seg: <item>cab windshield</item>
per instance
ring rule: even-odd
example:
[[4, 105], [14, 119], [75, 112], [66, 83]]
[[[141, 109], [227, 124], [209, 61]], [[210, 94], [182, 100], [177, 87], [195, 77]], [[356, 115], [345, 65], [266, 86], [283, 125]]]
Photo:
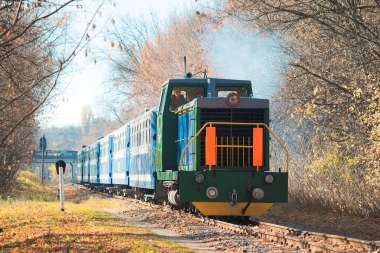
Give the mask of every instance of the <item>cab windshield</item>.
[[234, 87], [216, 87], [216, 93], [217, 97], [226, 97], [231, 93], [236, 93], [241, 97], [248, 97], [248, 93], [246, 88], [244, 87], [240, 87], [236, 86]]
[[204, 88], [202, 87], [198, 87], [178, 86], [174, 86], [171, 93], [171, 97], [169, 109], [171, 112], [175, 111], [181, 106], [185, 104], [190, 102], [196, 98], [199, 98], [204, 96]]

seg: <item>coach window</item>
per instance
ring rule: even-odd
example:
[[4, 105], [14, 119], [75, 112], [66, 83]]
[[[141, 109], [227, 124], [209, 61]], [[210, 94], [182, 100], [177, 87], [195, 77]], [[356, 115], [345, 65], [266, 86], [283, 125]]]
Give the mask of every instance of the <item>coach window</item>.
[[136, 144], [138, 148], [140, 145], [140, 133], [141, 135], [139, 124], [137, 126], [137, 130], [136, 134], [137, 140], [136, 138], [137, 142]]
[[137, 147], [138, 143], [137, 142], [137, 130], [135, 125], [134, 128], [134, 147]]
[[144, 139], [145, 144], [147, 144], [148, 143], [147, 134], [148, 129], [147, 124], [148, 120], [146, 120], [145, 123], [144, 136], [145, 134]]
[[149, 120], [150, 122], [149, 118], [146, 122], [146, 141], [148, 145], [150, 143], [149, 138], [149, 129], [150, 129], [149, 125], [150, 127]]
[[133, 127], [131, 127], [131, 148], [132, 148], [134, 144], [134, 140], [133, 137], [134, 139], [133, 131]]
[[144, 125], [145, 125], [144, 133], [145, 137], [144, 135], [144, 140], [145, 144], [148, 144], [148, 140], [147, 136], [148, 126], [147, 128], [148, 124], [148, 120], [146, 120]]
[[145, 131], [144, 122], [141, 122], [141, 145], [144, 145], [145, 144], [145, 140], [144, 142], [145, 138]]
[[150, 136], [150, 132], [151, 128], [150, 130], [151, 121], [149, 118], [148, 125], [148, 135], [149, 145], [151, 142]]

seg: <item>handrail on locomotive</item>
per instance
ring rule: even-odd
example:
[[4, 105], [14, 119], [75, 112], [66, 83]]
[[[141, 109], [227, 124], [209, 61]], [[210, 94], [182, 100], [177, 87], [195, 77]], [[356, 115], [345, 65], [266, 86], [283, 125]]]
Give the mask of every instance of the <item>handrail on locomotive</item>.
[[[181, 153], [180, 162], [180, 170], [183, 170], [182, 169], [184, 154], [186, 150], [191, 144], [201, 133], [209, 124], [209, 126], [216, 125], [242, 125], [249, 126], [249, 125], [258, 127], [263, 126], [265, 127], [276, 140], [284, 150], [286, 154], [286, 172], [288, 172], [289, 158], [289, 153], [287, 149], [284, 145], [271, 129], [264, 123], [243, 123], [223, 122], [206, 122], [202, 127], [194, 136], [184, 148]], [[252, 146], [232, 145], [216, 145], [216, 147], [220, 147], [243, 148], [252, 148]], [[210, 166], [210, 171], [211, 169], [211, 164]]]

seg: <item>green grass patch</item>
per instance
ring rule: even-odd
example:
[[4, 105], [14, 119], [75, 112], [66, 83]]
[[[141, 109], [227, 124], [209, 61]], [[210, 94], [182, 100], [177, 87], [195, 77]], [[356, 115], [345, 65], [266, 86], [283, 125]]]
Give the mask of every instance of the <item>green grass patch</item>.
[[41, 183], [41, 179], [35, 174], [28, 171], [22, 171], [18, 172], [17, 185], [14, 190], [10, 193], [2, 195], [0, 199], [10, 201], [16, 200], [37, 201], [47, 202], [56, 200], [57, 198], [56, 192], [53, 191], [53, 187], [58, 188], [58, 185], [56, 184], [45, 183], [43, 186]]

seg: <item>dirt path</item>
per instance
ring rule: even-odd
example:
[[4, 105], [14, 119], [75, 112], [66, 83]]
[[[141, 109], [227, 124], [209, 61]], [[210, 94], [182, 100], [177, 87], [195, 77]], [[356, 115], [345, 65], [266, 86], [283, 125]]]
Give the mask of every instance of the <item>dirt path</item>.
[[196, 252], [208, 253], [212, 253], [221, 252], [214, 249], [207, 248], [202, 245], [202, 243], [180, 236], [176, 233], [172, 231], [165, 229], [154, 227], [151, 223], [143, 222], [140, 221], [130, 217], [126, 214], [112, 209], [102, 209], [120, 218], [127, 220], [129, 224], [135, 226], [144, 228], [160, 236], [160, 238], [167, 240], [173, 241], [181, 245], [188, 247], [192, 249]]

